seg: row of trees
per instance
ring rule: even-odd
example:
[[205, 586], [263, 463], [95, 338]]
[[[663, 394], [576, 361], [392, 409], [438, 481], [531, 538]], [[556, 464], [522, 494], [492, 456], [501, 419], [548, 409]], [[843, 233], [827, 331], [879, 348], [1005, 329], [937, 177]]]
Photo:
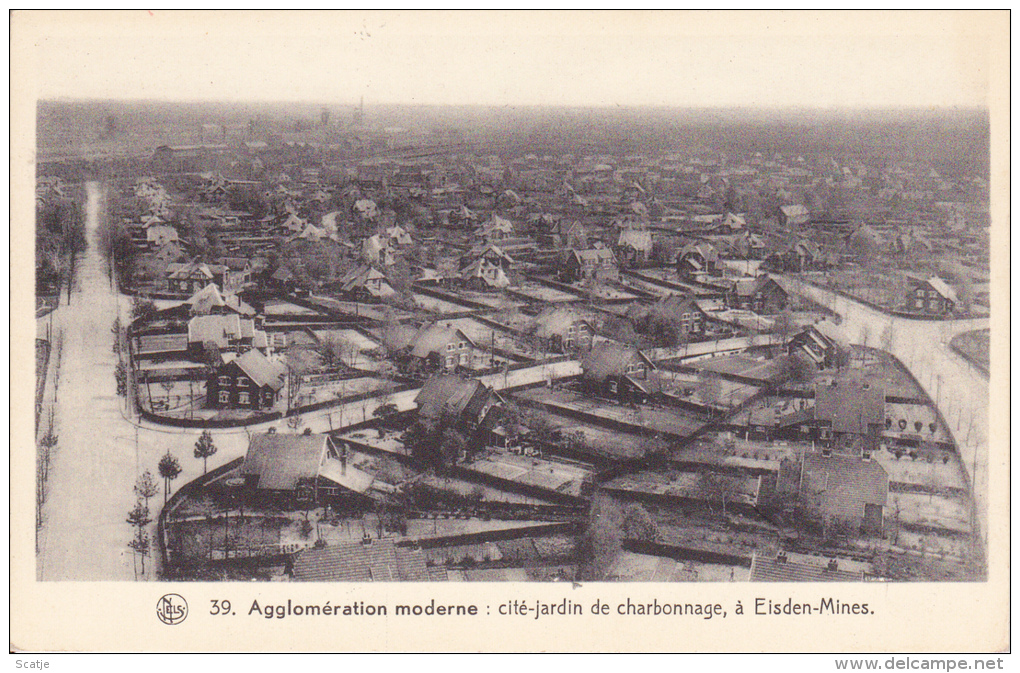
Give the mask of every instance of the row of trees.
[[[149, 556], [151, 549], [151, 540], [147, 528], [152, 521], [149, 504], [150, 500], [158, 494], [159, 488], [155, 478], [150, 470], [146, 470], [137, 478], [133, 489], [137, 500], [135, 506], [129, 511], [126, 521], [135, 530], [128, 546], [134, 554], [136, 562], [140, 561], [140, 573], [145, 574], [145, 559]], [[164, 507], [169, 498], [171, 482], [177, 478], [182, 471], [179, 461], [168, 449], [157, 464], [158, 476], [163, 479]], [[207, 430], [202, 432], [194, 447], [194, 456], [203, 460], [203, 473], [207, 473], [207, 460], [218, 452], [210, 432]], [[136, 578], [139, 571], [136, 565]]]

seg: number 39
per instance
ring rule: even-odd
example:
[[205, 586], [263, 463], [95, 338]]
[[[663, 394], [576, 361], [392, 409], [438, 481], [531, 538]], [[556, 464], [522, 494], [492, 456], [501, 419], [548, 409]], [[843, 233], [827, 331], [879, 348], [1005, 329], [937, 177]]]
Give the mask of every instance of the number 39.
[[231, 604], [229, 600], [211, 600], [210, 615], [231, 615]]

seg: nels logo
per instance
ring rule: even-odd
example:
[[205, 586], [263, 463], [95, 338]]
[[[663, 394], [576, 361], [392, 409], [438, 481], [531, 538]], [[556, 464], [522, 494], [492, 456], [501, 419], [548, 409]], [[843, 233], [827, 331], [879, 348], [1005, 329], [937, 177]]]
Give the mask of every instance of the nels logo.
[[171, 625], [175, 625], [184, 621], [188, 614], [188, 605], [184, 598], [177, 594], [171, 593], [161, 597], [157, 603], [156, 610], [157, 616], [164, 624]]

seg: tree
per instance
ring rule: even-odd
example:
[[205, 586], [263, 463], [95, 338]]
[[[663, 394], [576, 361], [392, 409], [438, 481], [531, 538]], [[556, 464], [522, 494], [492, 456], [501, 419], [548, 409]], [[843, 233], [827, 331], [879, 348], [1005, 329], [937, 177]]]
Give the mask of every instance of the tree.
[[145, 574], [145, 557], [148, 556], [150, 547], [150, 538], [147, 532], [142, 528], [138, 528], [133, 539], [127, 545], [134, 551], [136, 555], [141, 557], [141, 572]]
[[158, 471], [164, 482], [164, 503], [166, 503], [170, 490], [170, 482], [175, 479], [182, 471], [178, 460], [168, 450], [160, 460], [158, 464]]
[[154, 302], [148, 299], [135, 297], [132, 306], [132, 321], [139, 321], [143, 323], [151, 321], [158, 312]]
[[722, 380], [720, 375], [716, 372], [709, 370], [700, 370], [698, 374], [698, 389], [699, 395], [704, 405], [711, 407], [719, 403], [722, 393]]
[[352, 352], [354, 349], [348, 341], [342, 338], [335, 336], [329, 335], [321, 338], [318, 343], [316, 351], [322, 359], [323, 365], [329, 369], [337, 369], [346, 366], [345, 356]]
[[135, 528], [135, 536], [127, 545], [134, 550], [135, 554], [141, 556], [141, 571], [144, 575], [145, 569], [145, 565], [144, 560], [148, 553], [149, 547], [149, 538], [145, 528], [151, 521], [148, 507], [139, 499], [134, 507], [129, 513], [126, 521]]
[[781, 379], [803, 384], [811, 383], [814, 379], [817, 370], [814, 364], [805, 356], [799, 353], [783, 357]]
[[717, 501], [721, 502], [723, 516], [726, 516], [727, 497], [730, 490], [730, 485], [726, 477], [717, 473], [708, 471], [704, 471], [699, 474], [697, 485], [697, 489], [700, 495], [706, 499], [709, 503]]
[[158, 492], [158, 487], [150, 471], [146, 470], [143, 474], [139, 476], [135, 483], [134, 490], [135, 494], [140, 498], [144, 499], [145, 507], [148, 508], [149, 499], [155, 496]]
[[594, 496], [591, 502], [588, 526], [580, 542], [581, 564], [579, 571], [581, 579], [597, 581], [604, 581], [621, 550], [623, 518], [618, 505], [607, 495], [599, 493]]
[[208, 458], [216, 454], [218, 449], [213, 442], [211, 434], [208, 430], [204, 430], [201, 434], [195, 445], [194, 452], [194, 456], [203, 460], [203, 474], [207, 473], [207, 462]]
[[778, 337], [781, 343], [785, 344], [793, 334], [796, 329], [796, 325], [792, 313], [789, 309], [785, 309], [774, 318], [773, 334]]

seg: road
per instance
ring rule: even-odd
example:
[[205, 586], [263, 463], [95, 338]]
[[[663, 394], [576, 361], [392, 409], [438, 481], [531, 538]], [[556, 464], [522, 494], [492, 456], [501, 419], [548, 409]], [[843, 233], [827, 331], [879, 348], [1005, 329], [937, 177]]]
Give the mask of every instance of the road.
[[[989, 380], [948, 346], [953, 336], [973, 330], [989, 328], [989, 318], [936, 321], [916, 320], [888, 315], [845, 297], [789, 276], [775, 275], [787, 291], [796, 293], [830, 308], [842, 317], [840, 325], [833, 327], [837, 334], [851, 343], [880, 348], [896, 356], [911, 372], [940, 410], [959, 449], [962, 465], [972, 486], [978, 527], [982, 538], [987, 545], [988, 524], [989, 426]], [[996, 462], [995, 469], [1009, 469], [1006, 458]]]
[[[87, 184], [87, 249], [78, 261], [76, 282], [69, 300], [44, 319], [64, 341], [58, 372], [51, 369], [49, 378], [59, 375], [59, 387], [48, 381], [43, 418], [53, 414], [53, 430], [60, 440], [51, 464], [42, 526], [38, 532], [37, 577], [45, 581], [92, 581], [156, 579], [153, 557], [147, 561], [145, 575], [136, 575], [135, 558], [126, 545], [134, 533], [124, 519], [136, 501], [132, 486], [143, 471], [150, 470], [159, 482], [156, 465], [167, 450], [177, 458], [183, 470], [171, 486], [176, 487], [202, 475], [202, 461], [192, 456], [199, 430], [162, 427], [140, 421], [129, 412], [130, 406], [116, 394], [114, 371], [118, 357], [112, 351], [114, 322], [119, 315], [123, 325], [128, 323], [130, 301], [112, 288], [104, 261], [98, 249], [96, 236], [104, 188], [95, 182]], [[298, 430], [329, 431], [368, 419], [378, 405], [392, 401], [400, 411], [414, 408], [416, 389], [304, 415]], [[568, 361], [482, 377], [486, 383], [496, 388], [517, 386], [581, 373], [578, 361]], [[275, 425], [280, 431], [291, 431], [283, 421], [212, 433], [219, 452], [208, 461], [210, 469], [246, 454], [249, 435]], [[153, 519], [162, 505], [162, 492], [150, 502]]]

